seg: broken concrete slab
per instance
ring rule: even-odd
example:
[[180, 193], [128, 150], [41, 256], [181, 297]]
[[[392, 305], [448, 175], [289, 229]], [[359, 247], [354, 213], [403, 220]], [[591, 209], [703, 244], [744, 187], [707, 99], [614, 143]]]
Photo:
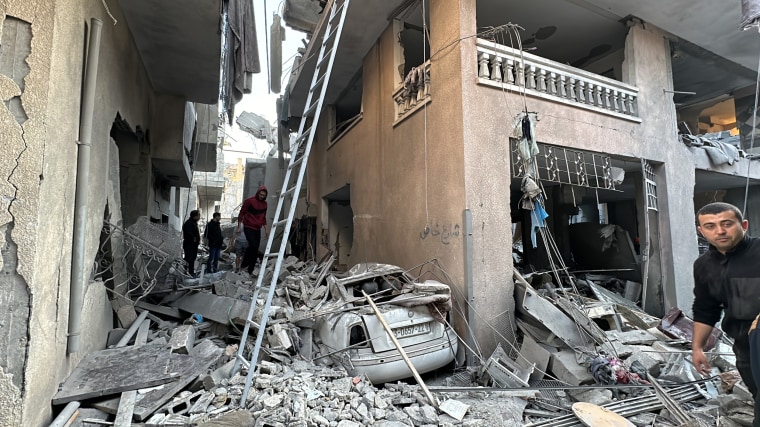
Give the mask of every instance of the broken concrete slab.
[[612, 330], [605, 333], [610, 340], [621, 342], [619, 343], [630, 345], [651, 345], [659, 339], [646, 331], [642, 330], [634, 330], [622, 332]]
[[555, 352], [551, 353], [549, 368], [555, 375], [560, 380], [572, 385], [593, 384], [594, 380], [591, 374], [586, 367], [578, 364], [575, 352], [570, 350], [560, 350]]
[[542, 326], [550, 331], [570, 347], [579, 349], [588, 347], [588, 340], [581, 335], [577, 326], [572, 319], [558, 308], [550, 301], [543, 297], [533, 288], [516, 280], [515, 285], [516, 310], [534, 322], [534, 326]]
[[586, 390], [569, 390], [568, 393], [574, 399], [579, 402], [586, 402], [598, 405], [604, 405], [613, 402], [613, 395], [611, 390], [607, 389], [590, 389]]
[[[109, 349], [86, 354], [64, 383], [63, 387], [54, 397], [52, 401], [54, 405], [101, 396], [105, 396], [131, 390], [165, 384], [177, 379], [177, 375], [169, 367], [169, 360], [167, 356], [170, 352], [168, 347], [157, 345], [148, 345], [137, 348], [130, 347]], [[154, 361], [146, 364], [147, 360]]]
[[533, 364], [534, 368], [530, 376], [530, 380], [539, 380], [543, 378], [548, 366], [551, 355], [547, 349], [537, 342], [529, 335], [525, 333], [520, 350], [520, 357], [515, 361], [526, 369], [529, 363]]
[[167, 384], [162, 387], [153, 389], [144, 394], [138, 393], [134, 411], [135, 418], [140, 421], [147, 419], [150, 415], [201, 374], [205, 372], [211, 364], [217, 361], [224, 350], [208, 340], [203, 340], [191, 350], [190, 354], [186, 356], [174, 353], [169, 353], [167, 371], [179, 373], [179, 378], [171, 384]]
[[255, 420], [253, 416], [250, 412], [243, 410], [237, 410], [225, 414], [213, 420], [212, 420], [198, 424], [198, 427], [253, 427], [255, 424]]
[[195, 342], [196, 332], [195, 328], [191, 325], [181, 325], [173, 330], [169, 343], [172, 352], [182, 354], [189, 354], [192, 349]]
[[223, 324], [228, 324], [231, 320], [237, 324], [244, 325], [247, 318], [250, 302], [236, 299], [224, 296], [215, 295], [208, 292], [199, 292], [186, 295], [170, 303], [171, 306], [178, 308], [189, 313], [197, 313], [210, 320]]
[[650, 353], [642, 351], [634, 351], [626, 360], [629, 366], [636, 362], [640, 363], [644, 368], [647, 372], [647, 374], [656, 377], [660, 376], [661, 369], [660, 365], [662, 362], [655, 357], [657, 353]]
[[151, 304], [144, 301], [137, 301], [134, 306], [140, 309], [147, 310], [153, 313], [159, 314], [176, 319], [181, 319], [182, 315], [178, 309], [160, 305]]

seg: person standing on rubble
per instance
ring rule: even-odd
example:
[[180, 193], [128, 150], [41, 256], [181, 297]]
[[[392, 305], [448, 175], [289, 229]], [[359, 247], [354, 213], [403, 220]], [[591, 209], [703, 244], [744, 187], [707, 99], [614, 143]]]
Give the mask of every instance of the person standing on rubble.
[[255, 195], [248, 198], [244, 201], [238, 216], [238, 232], [243, 229], [248, 245], [242, 261], [241, 268], [247, 268], [248, 273], [252, 274], [256, 260], [258, 257], [258, 251], [262, 236], [262, 228], [264, 237], [267, 233], [266, 216], [268, 205], [266, 200], [268, 193], [267, 188], [262, 184], [258, 189]]
[[240, 227], [237, 227], [235, 232], [232, 237], [231, 247], [234, 248], [235, 258], [235, 271], [237, 274], [240, 270], [243, 258], [248, 246], [248, 244], [245, 235], [244, 230], [240, 230]]
[[188, 272], [191, 276], [195, 277], [194, 267], [198, 252], [198, 247], [200, 243], [200, 232], [198, 226], [198, 222], [200, 219], [200, 211], [196, 210], [190, 211], [190, 217], [185, 222], [182, 227], [183, 249], [184, 255], [184, 259], [187, 265]]
[[224, 243], [220, 222], [221, 218], [221, 214], [219, 212], [215, 212], [212, 216], [212, 220], [208, 222], [204, 231], [204, 237], [206, 238], [209, 249], [209, 255], [205, 271], [207, 273], [216, 273], [218, 270], [218, 264]]
[[728, 203], [716, 202], [702, 207], [696, 214], [697, 228], [710, 245], [709, 249], [694, 262], [694, 292], [693, 313], [694, 317], [692, 351], [692, 361], [697, 370], [704, 375], [709, 375], [710, 367], [704, 349], [714, 326], [723, 313], [722, 330], [734, 339], [733, 350], [736, 356], [736, 366], [745, 384], [755, 399], [755, 427], [760, 427], [760, 401], [752, 370], [760, 369], [760, 355], [751, 358], [749, 333], [754, 319], [760, 312], [760, 239], [747, 236], [748, 224], [737, 207]]

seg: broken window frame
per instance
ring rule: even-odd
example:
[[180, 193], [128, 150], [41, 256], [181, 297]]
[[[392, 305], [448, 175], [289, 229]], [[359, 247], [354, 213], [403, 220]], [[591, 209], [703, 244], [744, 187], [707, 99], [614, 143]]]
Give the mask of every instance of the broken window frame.
[[[520, 152], [518, 139], [510, 138], [510, 155], [512, 174], [513, 178], [522, 178], [529, 175], [542, 181], [604, 190], [617, 191], [611, 172], [612, 160], [610, 156], [593, 152], [569, 149], [564, 147], [541, 143], [536, 143], [540, 152], [532, 159], [524, 159]], [[534, 172], [539, 176], [533, 176]]]
[[[338, 97], [333, 104], [329, 105], [327, 110], [329, 127], [328, 134], [328, 149], [336, 143], [363, 119], [364, 110], [363, 105], [364, 100], [363, 95], [363, 67], [361, 67], [353, 77], [344, 90]], [[358, 90], [360, 99], [357, 114], [344, 119], [339, 114], [340, 105], [343, 100], [347, 98], [349, 92], [356, 87]]]

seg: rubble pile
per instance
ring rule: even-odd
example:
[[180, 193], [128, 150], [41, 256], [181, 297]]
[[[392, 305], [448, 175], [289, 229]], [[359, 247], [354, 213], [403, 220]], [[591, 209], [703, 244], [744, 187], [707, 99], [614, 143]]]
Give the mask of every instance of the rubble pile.
[[[259, 361], [248, 385], [248, 364], [235, 361], [240, 353], [249, 360], [262, 320], [267, 287], [255, 291], [256, 274], [223, 272], [185, 280], [162, 292], [135, 299], [136, 319], [128, 330], [114, 329], [109, 337], [108, 349], [88, 354], [53, 398], [53, 405], [78, 404], [79, 415], [72, 425], [219, 426], [473, 426], [579, 426], [585, 410], [601, 408], [638, 426], [720, 425], [729, 426], [752, 425], [751, 396], [735, 371], [730, 342], [717, 331], [710, 340], [714, 376], [706, 380], [693, 369], [690, 359], [690, 320], [676, 308], [661, 319], [646, 314], [629, 298], [635, 285], [588, 274], [579, 278], [538, 273], [524, 276], [515, 273], [515, 325], [499, 332], [495, 352], [477, 356], [477, 366], [454, 369], [459, 340], [449, 323], [454, 300], [448, 285], [432, 280], [414, 280], [397, 267], [379, 264], [361, 264], [342, 274], [331, 272], [331, 259], [317, 264], [288, 257], [283, 264], [268, 314]], [[404, 328], [393, 327], [394, 334], [414, 359], [416, 339], [437, 339], [442, 352], [423, 354], [414, 365], [422, 372], [433, 371], [422, 383], [411, 385], [397, 381], [413, 376], [366, 302], [369, 294], [389, 324], [404, 319]], [[253, 297], [257, 302], [242, 353], [238, 347]], [[430, 368], [426, 361], [437, 358], [442, 365]]]

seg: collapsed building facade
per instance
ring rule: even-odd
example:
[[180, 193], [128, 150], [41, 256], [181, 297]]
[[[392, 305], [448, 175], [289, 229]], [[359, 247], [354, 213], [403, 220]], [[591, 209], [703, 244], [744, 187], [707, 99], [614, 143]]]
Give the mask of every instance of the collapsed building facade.
[[[727, 8], [708, 1], [659, 3], [598, 0], [539, 2], [464, 0], [454, 2], [376, 1], [350, 7], [324, 102], [329, 105], [318, 125], [318, 135], [310, 156], [306, 215], [316, 218], [317, 257], [331, 250], [343, 266], [370, 259], [408, 268], [433, 258], [448, 267], [457, 295], [478, 313], [468, 313], [470, 328], [484, 349], [495, 346], [485, 325], [515, 312], [513, 272], [564, 269], [602, 272], [643, 285], [641, 306], [658, 317], [674, 306], [689, 311], [692, 297], [691, 264], [699, 252], [694, 210], [715, 199], [743, 205], [746, 185], [760, 177], [758, 162], [750, 161], [757, 33], [739, 30], [740, 4]], [[326, 19], [309, 28], [305, 17], [290, 16], [291, 21], [314, 33], [308, 46], [293, 70], [286, 94], [291, 124], [303, 110]], [[539, 183], [548, 219], [536, 229], [530, 210], [520, 209], [527, 160], [534, 161], [532, 177]], [[530, 138], [536, 141], [528, 160], [520, 146], [522, 116], [528, 116]], [[746, 207], [751, 225], [757, 220], [758, 197], [750, 190]], [[604, 226], [608, 241], [617, 241], [612, 250], [604, 252]]]
[[[316, 218], [315, 258], [332, 250], [340, 267], [368, 260], [386, 262], [408, 269], [433, 258], [446, 267], [454, 298], [467, 301], [469, 329], [454, 320], [463, 337], [474, 337], [486, 355], [497, 345], [486, 325], [515, 314], [513, 260], [525, 271], [552, 269], [559, 253], [577, 270], [614, 270], [621, 279], [642, 282], [643, 307], [659, 316], [673, 306], [689, 309], [691, 294], [690, 266], [699, 249], [692, 218], [697, 206], [716, 198], [741, 204], [746, 176], [757, 178], [757, 166], [716, 139], [693, 134], [743, 128], [751, 85], [750, 33], [730, 33], [738, 21], [738, 11], [723, 11], [706, 1], [687, 4], [703, 11], [683, 23], [654, 1], [631, 5], [603, 0], [533, 3], [461, 0], [452, 4], [407, 1], [359, 3], [350, 8], [328, 95], [329, 108], [312, 155], [303, 214]], [[114, 6], [93, 1], [82, 5], [29, 3], [4, 6], [2, 54], [13, 66], [4, 70], [6, 111], [3, 128], [15, 156], [4, 156], [6, 171], [3, 261], [2, 298], [10, 308], [1, 335], [7, 352], [0, 364], [0, 416], [12, 424], [43, 425], [50, 417], [49, 403], [58, 385], [88, 352], [102, 348], [115, 314], [119, 326], [140, 326], [129, 302], [120, 311], [118, 292], [89, 277], [101, 278], [109, 272], [83, 266], [103, 263], [103, 242], [137, 224], [158, 222], [177, 229], [190, 205], [214, 206], [222, 180], [212, 175], [196, 176], [197, 202], [187, 202], [193, 172], [211, 172], [219, 162], [214, 134], [217, 114], [228, 115], [252, 63], [237, 69], [232, 65], [225, 8], [235, 2], [182, 2], [155, 15], [147, 2], [123, 1]], [[88, 136], [78, 129], [84, 70], [93, 57], [88, 46], [91, 16], [104, 21], [92, 124], [92, 163], [85, 214], [72, 204], [78, 176], [73, 173], [76, 140], [88, 145]], [[530, 214], [519, 207], [525, 191], [521, 137], [535, 142], [534, 176], [541, 184], [552, 241], [531, 226]], [[310, 43], [287, 88], [291, 114], [302, 108], [323, 23], [315, 25]], [[257, 404], [271, 411], [282, 405], [282, 396], [270, 396], [266, 377], [259, 377]], [[614, 237], [617, 257], [597, 256], [601, 248], [577, 246], [598, 239], [600, 231]], [[81, 331], [72, 327], [69, 293], [82, 281]], [[223, 82], [219, 109], [219, 60], [224, 62], [228, 82], [243, 77], [232, 89]], [[205, 341], [193, 356], [208, 352], [208, 367], [222, 350]], [[175, 244], [155, 232], [149, 250]], [[68, 232], [76, 217], [81, 219], [82, 241]], [[598, 265], [594, 261], [619, 257], [621, 265]], [[143, 351], [154, 356], [163, 354], [159, 343]], [[699, 18], [721, 16], [709, 29]], [[186, 343], [199, 331], [183, 327]], [[750, 221], [757, 201], [749, 196]], [[80, 46], [81, 56], [70, 55], [71, 46]], [[744, 131], [740, 148], [750, 152]], [[188, 309], [171, 315], [180, 322]], [[523, 243], [516, 258], [513, 247], [518, 240]], [[230, 320], [224, 309], [218, 323]], [[601, 221], [613, 228], [590, 227]], [[240, 386], [238, 373], [230, 384]]]
[[[29, 1], [0, 3], [0, 79], [4, 101], [0, 121], [3, 142], [0, 222], [3, 274], [0, 280], [0, 302], [4, 308], [0, 328], [0, 425], [44, 425], [52, 418], [51, 396], [86, 352], [103, 348], [108, 331], [115, 326], [131, 324], [135, 317], [134, 309], [113, 285], [130, 283], [113, 279], [109, 288], [102, 280], [104, 265], [127, 260], [116, 254], [108, 262], [98, 257], [109, 234], [127, 236], [126, 228], [141, 224], [155, 225], [172, 237], [167, 246], [178, 245], [179, 228], [197, 203], [187, 200], [194, 171], [213, 171], [217, 166], [215, 155], [220, 114], [231, 115], [232, 107], [250, 87], [250, 74], [258, 71], [255, 37], [251, 38], [252, 6], [245, 11], [241, 1], [183, 1], [160, 4], [149, 1]], [[166, 263], [165, 254], [156, 251], [149, 262]]]

